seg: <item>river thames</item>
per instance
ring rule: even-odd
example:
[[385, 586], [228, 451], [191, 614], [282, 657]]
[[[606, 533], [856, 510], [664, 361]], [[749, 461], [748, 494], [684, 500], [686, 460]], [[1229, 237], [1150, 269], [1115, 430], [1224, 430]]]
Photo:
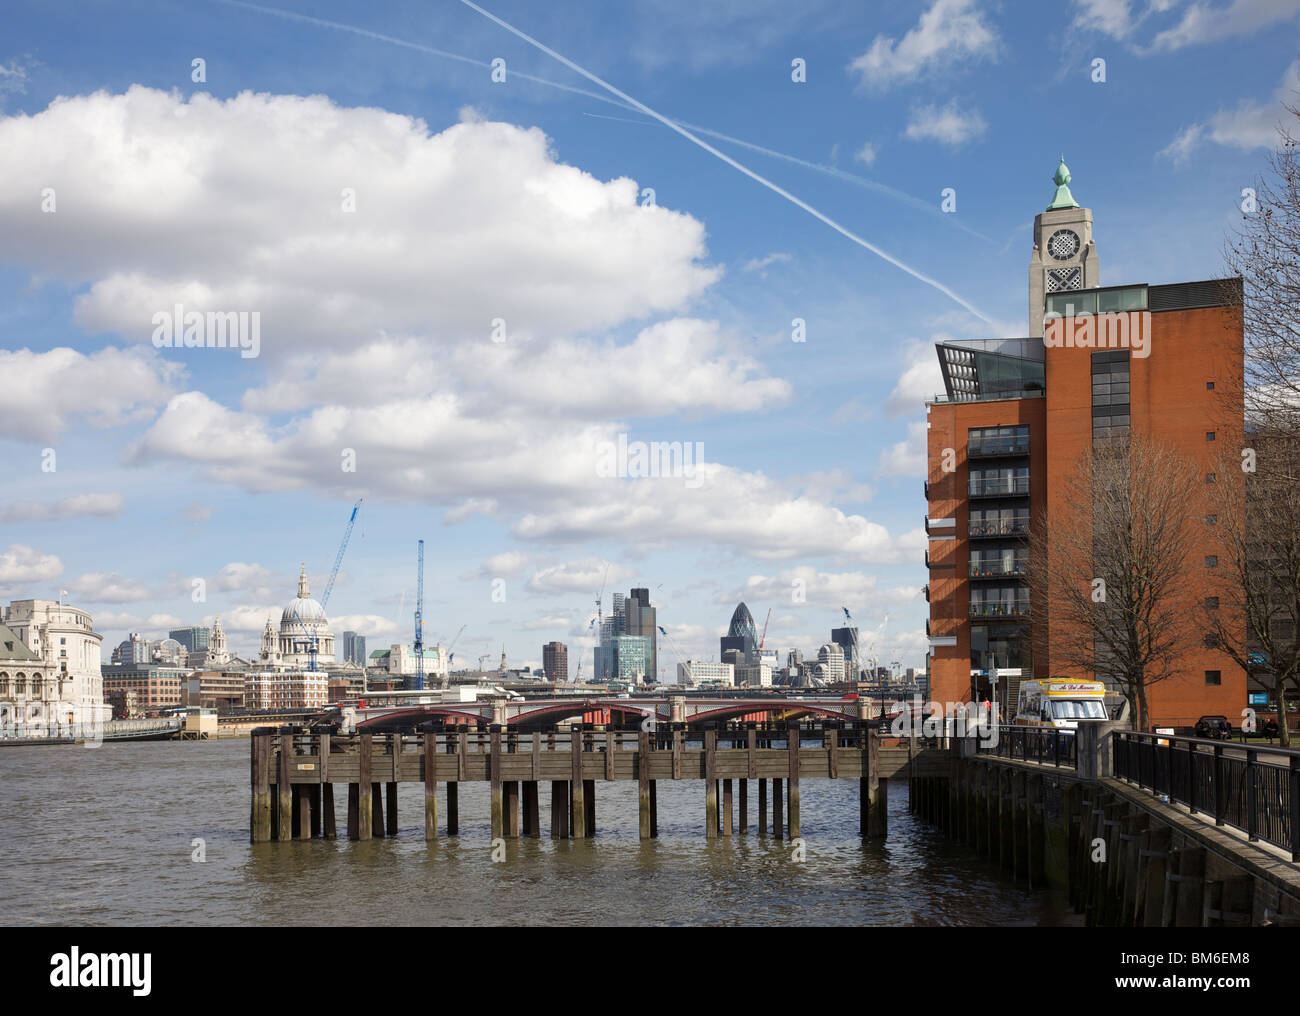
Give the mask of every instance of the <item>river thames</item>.
[[[460, 794], [460, 835], [429, 844], [423, 838], [423, 788], [417, 783], [399, 787], [399, 837], [361, 842], [315, 840], [251, 845], [248, 841], [249, 741], [209, 741], [0, 748], [0, 790], [4, 803], [4, 853], [0, 868], [0, 925], [28, 925], [630, 925], [1053, 926], [1082, 924], [1058, 891], [1029, 890], [908, 814], [906, 784], [891, 785], [888, 840], [864, 846], [858, 836], [858, 781], [815, 781], [800, 795], [805, 859], [793, 860], [793, 845], [754, 833], [706, 841], [700, 781], [658, 782], [659, 839], [643, 843], [638, 837], [636, 783], [597, 783], [597, 837], [584, 841], [510, 840], [503, 863], [491, 860], [487, 784], [468, 784]], [[542, 829], [549, 829], [549, 792], [542, 792]]]

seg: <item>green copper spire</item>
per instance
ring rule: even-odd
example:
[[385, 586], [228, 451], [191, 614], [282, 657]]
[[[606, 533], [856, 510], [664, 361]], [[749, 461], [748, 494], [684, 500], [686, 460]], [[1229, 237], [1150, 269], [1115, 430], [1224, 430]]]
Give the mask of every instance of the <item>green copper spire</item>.
[[1068, 186], [1071, 179], [1070, 171], [1066, 165], [1062, 153], [1058, 167], [1053, 177], [1053, 181], [1057, 184], [1057, 189], [1053, 200], [1046, 210], [1053, 210], [1080, 207], [1073, 197]]

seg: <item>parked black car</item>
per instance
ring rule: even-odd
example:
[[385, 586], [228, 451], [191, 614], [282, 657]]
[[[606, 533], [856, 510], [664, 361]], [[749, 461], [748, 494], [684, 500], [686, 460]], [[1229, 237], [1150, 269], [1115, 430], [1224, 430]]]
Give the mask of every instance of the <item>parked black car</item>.
[[1232, 727], [1229, 721], [1222, 715], [1216, 716], [1202, 716], [1197, 722], [1194, 729], [1195, 736], [1202, 738], [1229, 740], [1232, 735]]

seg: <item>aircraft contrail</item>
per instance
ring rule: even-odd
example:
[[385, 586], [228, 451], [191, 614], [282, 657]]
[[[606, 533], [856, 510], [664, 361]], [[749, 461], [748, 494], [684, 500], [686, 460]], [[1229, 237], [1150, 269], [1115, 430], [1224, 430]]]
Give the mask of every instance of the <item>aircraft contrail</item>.
[[[646, 115], [678, 133], [717, 158], [815, 217], [850, 240], [927, 285], [937, 290], [987, 324], [996, 328], [996, 322], [945, 285], [906, 264], [876, 245], [852, 232], [811, 205], [695, 136], [691, 131], [696, 131], [799, 165], [884, 193], [932, 212], [930, 207], [918, 199], [889, 187], [842, 171], [788, 155], [704, 128], [676, 121], [657, 112], [518, 29], [469, 0], [459, 1], [535, 48], [618, 97], [614, 99], [590, 90], [567, 85], [517, 71], [510, 71], [511, 75]], [[219, 3], [255, 11], [287, 20], [297, 21], [348, 33], [482, 68], [491, 69], [490, 63], [397, 37], [331, 20], [251, 3], [246, 0], [215, 0]], [[990, 239], [953, 219], [952, 224], [983, 239]]]
[[811, 205], [697, 137], [683, 126], [645, 105], [552, 49], [469, 0], [460, 0], [460, 2], [587, 79], [598, 85], [646, 115], [650, 116], [717, 158], [810, 214], [842, 235], [913, 277], [943, 294], [990, 326], [996, 328], [997, 323], [944, 284], [916, 270], [874, 244], [857, 235]]

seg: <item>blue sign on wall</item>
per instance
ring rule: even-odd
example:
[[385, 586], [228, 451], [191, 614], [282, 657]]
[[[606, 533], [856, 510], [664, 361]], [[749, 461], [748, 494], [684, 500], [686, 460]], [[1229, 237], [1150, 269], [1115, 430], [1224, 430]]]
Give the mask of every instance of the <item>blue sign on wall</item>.
[[1248, 704], [1252, 706], [1261, 705], [1267, 705], [1268, 701], [1267, 693], [1248, 693]]

